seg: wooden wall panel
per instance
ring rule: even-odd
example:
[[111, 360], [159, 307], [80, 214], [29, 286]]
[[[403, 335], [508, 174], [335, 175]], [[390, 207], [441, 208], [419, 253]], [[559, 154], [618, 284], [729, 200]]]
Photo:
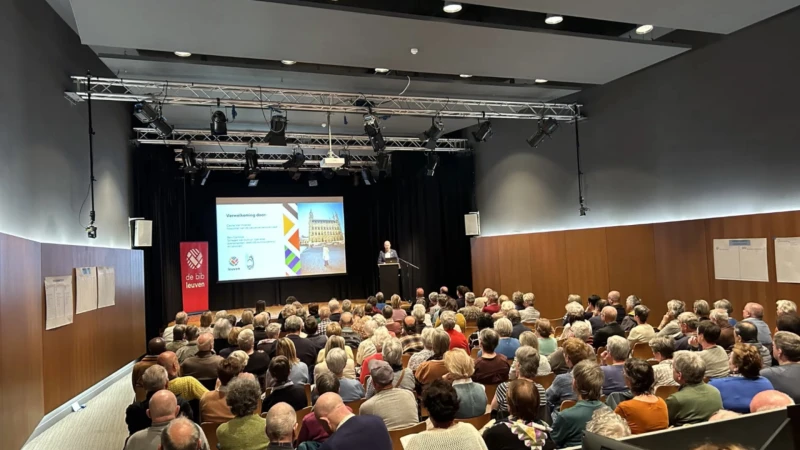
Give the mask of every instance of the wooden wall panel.
[[529, 240], [527, 235], [509, 235], [507, 236], [502, 236], [497, 240], [498, 244], [498, 267], [500, 281], [499, 286], [493, 288], [508, 295], [516, 291], [529, 292], [533, 290], [531, 277], [530, 260], [528, 253], [524, 250], [529, 244]]
[[649, 305], [654, 314], [659, 317], [666, 313], [666, 302], [672, 299], [679, 299], [691, 305], [696, 298], [709, 298], [710, 294], [708, 273], [709, 265], [707, 260], [705, 227], [704, 220], [678, 222], [654, 224], [654, 236], [657, 278], [661, 295], [661, 302]]
[[471, 241], [471, 255], [473, 271], [473, 284], [472, 288], [477, 297], [482, 295], [483, 290], [487, 288], [499, 289], [500, 282], [500, 278], [498, 256], [498, 237], [488, 237], [484, 238], [473, 238]]
[[[569, 257], [567, 263], [569, 290], [566, 294], [579, 294], [585, 302], [589, 295], [596, 294], [605, 297], [609, 291], [608, 256], [606, 245], [606, 237], [604, 227], [595, 229], [575, 230], [567, 232], [565, 237], [566, 247], [566, 252]], [[565, 294], [563, 302], [567, 300]]]
[[637, 295], [646, 305], [662, 301], [656, 275], [656, 264], [653, 225], [638, 225], [636, 226], [614, 227], [606, 228], [606, 243], [608, 255], [609, 283], [610, 289], [619, 291], [623, 299], [632, 294]]
[[42, 344], [43, 325], [41, 321], [44, 314], [42, 304], [43, 282], [40, 269], [41, 248], [39, 243], [12, 236], [0, 234], [0, 432], [6, 448], [20, 448], [44, 415], [43, 403]]
[[563, 305], [565, 301], [565, 293], [569, 291], [569, 286], [567, 270], [567, 256], [565, 238], [565, 232], [547, 232], [547, 233], [528, 234], [528, 245], [517, 251], [527, 251], [530, 261], [530, 276], [533, 288], [531, 292], [535, 293], [535, 306], [544, 318], [554, 318], [563, 315]]

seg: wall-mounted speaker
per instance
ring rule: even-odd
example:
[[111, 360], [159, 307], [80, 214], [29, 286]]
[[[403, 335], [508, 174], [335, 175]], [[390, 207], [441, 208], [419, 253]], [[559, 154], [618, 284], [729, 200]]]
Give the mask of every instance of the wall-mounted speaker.
[[480, 216], [479, 212], [472, 212], [464, 215], [465, 227], [465, 234], [468, 236], [480, 236]]
[[134, 220], [133, 241], [133, 247], [152, 247], [152, 220]]

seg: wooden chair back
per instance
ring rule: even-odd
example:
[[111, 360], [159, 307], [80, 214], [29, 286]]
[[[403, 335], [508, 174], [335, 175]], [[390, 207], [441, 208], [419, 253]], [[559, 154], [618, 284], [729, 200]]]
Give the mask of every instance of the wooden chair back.
[[564, 327], [562, 326], [559, 326], [555, 327], [553, 336], [557, 338], [561, 336], [563, 336], [562, 335], [564, 331]]
[[218, 423], [203, 422], [201, 425], [202, 430], [206, 436], [210, 449], [217, 449], [218, 441], [216, 433], [217, 429], [220, 424]]
[[563, 411], [572, 407], [577, 403], [575, 400], [564, 400], [561, 404], [560, 409], [563, 413]]
[[675, 393], [679, 391], [679, 386], [658, 386], [655, 391], [655, 395], [665, 400], [670, 396]]
[[479, 432], [491, 419], [491, 413], [489, 412], [482, 415], [473, 418], [463, 419], [456, 419], [455, 422], [458, 423], [468, 423], [474, 426]]
[[312, 392], [311, 385], [309, 384], [305, 384], [304, 387], [305, 392], [307, 401], [307, 406], [311, 406], [312, 404]]
[[471, 356], [473, 359], [477, 359], [478, 358], [478, 354], [480, 351], [480, 347], [476, 347], [471, 350]]
[[296, 440], [297, 439], [302, 426], [302, 423], [305, 416], [312, 412], [312, 406], [307, 407], [296, 411], [296, 415], [297, 425], [294, 436]]
[[603, 360], [602, 359], [602, 353], [606, 351], [606, 347], [604, 346], [602, 347], [597, 348], [596, 353], [596, 357], [597, 363], [602, 365]]
[[563, 318], [558, 318], [556, 319], [548, 319], [552, 328], [555, 329], [560, 326], [563, 326]]
[[556, 374], [552, 372], [545, 375], [539, 375], [534, 377], [534, 381], [542, 385], [545, 390], [549, 388], [552, 384], [556, 375]]
[[425, 422], [421, 422], [421, 423], [405, 428], [393, 430], [390, 430], [389, 433], [392, 443], [393, 450], [404, 450], [400, 439], [405, 436], [418, 433], [425, 431], [427, 426]]
[[491, 403], [495, 396], [498, 385], [499, 384], [485, 384], [485, 391], [487, 399], [487, 404], [491, 404]]
[[647, 362], [652, 366], [658, 365], [659, 363], [660, 362], [655, 359], [648, 359]]
[[147, 393], [145, 388], [141, 386], [137, 386], [134, 388], [135, 396], [135, 401], [140, 402], [144, 401], [146, 399], [146, 395]]
[[522, 322], [522, 324], [528, 328], [529, 328], [530, 331], [534, 331], [535, 333], [536, 327], [536, 322]]
[[653, 353], [651, 348], [648, 343], [636, 343], [633, 347], [632, 354], [633, 358], [636, 358], [646, 360], [653, 358]]
[[403, 353], [402, 356], [402, 366], [404, 369], [408, 367], [408, 365], [410, 358], [413, 354], [414, 353]]
[[359, 415], [360, 407], [360, 406], [367, 400], [363, 398], [358, 400], [350, 402], [345, 403], [346, 406], [350, 407], [354, 415]]
[[472, 326], [468, 324], [464, 329], [463, 332], [464, 335], [468, 340], [472, 333], [474, 333], [478, 331], [478, 330], [477, 326]]

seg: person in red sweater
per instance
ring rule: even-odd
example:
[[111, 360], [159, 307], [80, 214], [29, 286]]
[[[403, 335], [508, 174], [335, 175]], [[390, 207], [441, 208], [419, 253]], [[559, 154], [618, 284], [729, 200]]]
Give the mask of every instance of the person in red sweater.
[[450, 341], [449, 350], [460, 348], [469, 354], [470, 351], [467, 339], [462, 332], [455, 329], [456, 325], [456, 313], [452, 311], [444, 311], [441, 315], [441, 321], [443, 329], [450, 336]]
[[482, 313], [494, 314], [500, 311], [500, 305], [498, 301], [498, 293], [495, 291], [490, 291], [487, 295], [488, 304], [482, 309]]

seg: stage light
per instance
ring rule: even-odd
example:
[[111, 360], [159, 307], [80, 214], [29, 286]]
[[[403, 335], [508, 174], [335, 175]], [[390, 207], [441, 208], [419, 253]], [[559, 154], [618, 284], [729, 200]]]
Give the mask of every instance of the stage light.
[[444, 126], [442, 121], [438, 117], [432, 118], [432, 123], [431, 127], [420, 136], [420, 139], [423, 143], [425, 147], [432, 150], [436, 148], [437, 141], [440, 138], [444, 131]]
[[285, 135], [287, 124], [287, 118], [282, 115], [273, 115], [270, 120], [270, 130], [267, 135], [266, 138], [268, 145], [279, 146], [286, 146], [286, 139]]
[[294, 181], [299, 181], [302, 177], [302, 172], [301, 172], [298, 171], [293, 174], [292, 179]]
[[366, 168], [362, 168], [361, 171], [361, 175], [365, 185], [369, 186], [375, 182], [373, 177], [370, 171]]
[[428, 152], [426, 155], [427, 159], [426, 168], [426, 172], [427, 176], [432, 177], [435, 175], [435, 171], [438, 165], [439, 161], [439, 156], [434, 152]]
[[192, 56], [192, 54], [191, 52], [179, 51], [175, 51], [174, 53], [176, 56], [184, 58]]
[[296, 61], [292, 60], [281, 60], [281, 63], [285, 65], [289, 65], [289, 66], [297, 64], [296, 63]]
[[547, 79], [543, 79], [539, 78], [540, 79], [534, 79], [535, 83], [540, 84], [547, 83], [548, 81]]
[[327, 168], [322, 170], [322, 174], [324, 178], [328, 180], [332, 179], [336, 175], [334, 171], [331, 169], [330, 169]]
[[210, 169], [206, 169], [205, 168], [203, 177], [201, 180], [201, 186], [205, 186], [207, 182], [210, 175], [211, 171]]
[[340, 176], [350, 176], [350, 170], [351, 162], [352, 158], [349, 152], [340, 151], [339, 156], [345, 160], [344, 164], [335, 171]]
[[460, 12], [463, 8], [461, 4], [457, 2], [447, 1], [445, 1], [444, 4], [443, 9], [445, 13], [451, 14]]
[[199, 168], [196, 161], [196, 157], [194, 149], [190, 147], [185, 147], [181, 150], [182, 168], [184, 174], [194, 174], [198, 172]]
[[531, 147], [536, 148], [544, 141], [545, 137], [551, 137], [554, 132], [558, 129], [559, 123], [554, 119], [550, 118], [546, 119], [543, 119], [538, 122], [538, 131], [526, 141]]
[[376, 117], [370, 114], [364, 115], [364, 127], [374, 151], [379, 152], [385, 150], [386, 146], [385, 140], [382, 134], [379, 122]]
[[317, 187], [319, 184], [318, 180], [317, 180], [315, 175], [313, 173], [309, 173], [308, 180], [308, 186], [311, 187]]
[[300, 168], [304, 166], [306, 159], [305, 155], [301, 152], [295, 151], [288, 159], [287, 161], [283, 163], [283, 168], [287, 170], [292, 171], [298, 172]]
[[545, 20], [545, 23], [549, 25], [555, 25], [560, 23], [564, 20], [563, 16], [556, 14], [547, 14], [547, 16]]
[[650, 33], [654, 28], [654, 26], [649, 24], [645, 24], [647, 25], [642, 25], [636, 28], [635, 32], [640, 35], [644, 35]]
[[210, 129], [212, 136], [223, 136], [227, 135], [227, 119], [224, 112], [219, 109], [212, 114], [211, 118]]
[[492, 127], [490, 121], [486, 121], [481, 123], [478, 130], [472, 133], [472, 134], [476, 141], [481, 142], [485, 142], [493, 136], [493, 132]]
[[376, 166], [379, 172], [387, 173], [391, 160], [391, 154], [384, 152], [379, 152], [376, 158]]
[[147, 103], [142, 102], [134, 104], [134, 116], [144, 124], [157, 130], [162, 137], [166, 137], [171, 135], [174, 127], [168, 124], [161, 114], [153, 108]]
[[255, 180], [260, 172], [259, 161], [259, 156], [256, 149], [250, 148], [245, 151], [245, 171], [247, 175], [248, 180]]
[[387, 68], [374, 68], [375, 72], [380, 74], [384, 74], [389, 72], [389, 69]]
[[462, 78], [470, 78], [474, 75], [468, 74], [460, 74], [459, 76]]
[[248, 187], [257, 187], [259, 181], [256, 177], [255, 179], [248, 180]]

